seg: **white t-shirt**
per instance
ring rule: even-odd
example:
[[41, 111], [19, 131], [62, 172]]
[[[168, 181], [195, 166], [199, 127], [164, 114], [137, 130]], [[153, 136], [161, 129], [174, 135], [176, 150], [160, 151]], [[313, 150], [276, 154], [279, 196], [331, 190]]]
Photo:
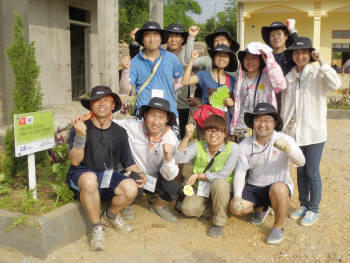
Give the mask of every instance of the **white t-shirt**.
[[[270, 141], [265, 146], [259, 145], [256, 141], [255, 135], [249, 137], [245, 139], [239, 144], [240, 148], [240, 153], [234, 179], [234, 197], [241, 197], [244, 186], [246, 172], [250, 169], [248, 180], [247, 182], [252, 185], [262, 187], [270, 185], [277, 182], [282, 182], [286, 184], [293, 193], [293, 183], [289, 171], [289, 159], [298, 166], [303, 166], [305, 162], [304, 156], [301, 150], [293, 138], [283, 133], [274, 131]], [[274, 143], [277, 138], [282, 138], [287, 141], [291, 149], [290, 153], [288, 154], [280, 150], [273, 146]]]

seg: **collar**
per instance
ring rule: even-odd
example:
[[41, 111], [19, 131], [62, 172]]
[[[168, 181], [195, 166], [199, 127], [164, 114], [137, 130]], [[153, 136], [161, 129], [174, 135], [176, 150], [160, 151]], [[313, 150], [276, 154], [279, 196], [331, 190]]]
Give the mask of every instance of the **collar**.
[[[265, 147], [266, 145], [265, 146], [258, 144], [256, 140], [256, 135], [254, 131], [252, 138], [252, 143], [256, 146], [261, 147]], [[274, 130], [271, 137], [271, 140], [275, 137], [277, 133], [276, 130]]]
[[146, 126], [145, 123], [145, 119], [142, 123], [142, 129], [144, 133], [144, 134], [149, 141], [149, 151], [151, 154], [154, 144], [162, 142], [163, 136], [170, 130], [170, 126], [166, 125], [164, 128], [157, 137], [152, 137], [150, 136]]
[[[313, 72], [313, 67], [311, 63], [308, 63], [303, 69], [301, 74], [300, 79], [301, 82], [305, 80], [306, 76], [311, 72]], [[297, 82], [297, 78], [296, 66], [294, 66], [292, 70], [287, 75], [285, 78], [289, 83]]]
[[[157, 62], [160, 58], [160, 57], [164, 55], [165, 50], [160, 46], [159, 48], [160, 50], [159, 56], [156, 58], [155, 62]], [[144, 57], [144, 53], [145, 49], [144, 47], [140, 52], [139, 54], [142, 60], [147, 61], [145, 60], [149, 60], [148, 59]]]
[[[214, 153], [214, 156], [217, 152], [221, 152], [225, 150], [226, 149], [225, 144], [224, 142], [219, 149]], [[209, 153], [209, 146], [207, 142], [205, 142], [204, 145], [205, 148], [208, 153]]]

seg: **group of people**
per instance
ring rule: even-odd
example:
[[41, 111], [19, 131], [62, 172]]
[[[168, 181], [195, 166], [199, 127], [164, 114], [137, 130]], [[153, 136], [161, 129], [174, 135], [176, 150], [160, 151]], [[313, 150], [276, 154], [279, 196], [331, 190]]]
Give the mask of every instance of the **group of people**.
[[[120, 94], [136, 96], [136, 118], [114, 121], [111, 115], [122, 107], [120, 97], [107, 86], [97, 86], [81, 98], [81, 104], [91, 112], [86, 116], [79, 115], [72, 122], [69, 157], [72, 164], [67, 176], [67, 183], [80, 201], [92, 225], [90, 248], [96, 250], [104, 250], [104, 226], [110, 226], [119, 231], [131, 232], [134, 228], [124, 219], [134, 219], [132, 205], [142, 193], [146, 193], [151, 211], [170, 223], [179, 220], [171, 206], [176, 202], [176, 209], [186, 216], [211, 219], [212, 224], [208, 232], [208, 236], [217, 237], [223, 233], [229, 212], [236, 216], [252, 213], [251, 224], [261, 225], [271, 209], [274, 213], [274, 224], [265, 241], [270, 244], [280, 243], [284, 238], [283, 224], [288, 212], [293, 186], [289, 170], [289, 160], [297, 167], [297, 177], [300, 206], [289, 214], [292, 219], [300, 219], [300, 225], [311, 226], [318, 218], [318, 210], [321, 198], [320, 160], [327, 136], [326, 117], [326, 91], [339, 89], [341, 82], [335, 71], [323, 61], [319, 51], [315, 50], [309, 38], [297, 36], [294, 19], [289, 19], [286, 23], [276, 22], [262, 28], [262, 37], [265, 43], [251, 42], [241, 51], [228, 30], [221, 28], [205, 37], [209, 56], [200, 56], [200, 51], [194, 50], [194, 40], [200, 31], [198, 27], [192, 25], [186, 33], [180, 24], [170, 24], [165, 31], [156, 22], [150, 21], [132, 32], [133, 42], [129, 47], [131, 61], [124, 60], [120, 83]], [[196, 103], [209, 106], [194, 114], [206, 114], [202, 124], [188, 122], [190, 115], [189, 107]], [[192, 174], [182, 177], [181, 166], [190, 162], [193, 166]], [[100, 199], [110, 202], [109, 208], [101, 212]], [[195, 88], [195, 98], [189, 96]], [[162, 48], [162, 44], [167, 44], [167, 50]], [[204, 112], [210, 107], [216, 110]]]

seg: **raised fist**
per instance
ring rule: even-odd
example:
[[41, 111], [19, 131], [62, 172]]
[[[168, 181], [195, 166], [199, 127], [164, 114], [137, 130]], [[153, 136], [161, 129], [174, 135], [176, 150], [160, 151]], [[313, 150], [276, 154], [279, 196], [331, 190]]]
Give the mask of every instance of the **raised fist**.
[[190, 123], [186, 125], [185, 130], [185, 135], [187, 138], [191, 138], [192, 137], [195, 130], [195, 125], [192, 123]]
[[189, 37], [194, 38], [197, 36], [200, 31], [200, 28], [196, 26], [192, 26], [188, 29], [189, 35]]
[[291, 149], [288, 143], [285, 139], [281, 138], [277, 138], [279, 139], [276, 139], [274, 143], [274, 147], [275, 147], [280, 150], [284, 152], [288, 153], [292, 150]]

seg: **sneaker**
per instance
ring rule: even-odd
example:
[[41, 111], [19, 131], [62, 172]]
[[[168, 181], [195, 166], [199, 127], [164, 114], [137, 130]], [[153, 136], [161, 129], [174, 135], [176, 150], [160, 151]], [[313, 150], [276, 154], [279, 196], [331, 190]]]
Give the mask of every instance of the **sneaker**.
[[208, 236], [214, 237], [218, 237], [223, 233], [224, 227], [222, 226], [218, 226], [213, 224], [209, 230], [208, 232]]
[[174, 222], [177, 221], [177, 217], [174, 215], [172, 213], [168, 207], [166, 206], [158, 207], [154, 205], [153, 204], [150, 210], [154, 213], [157, 214], [165, 220], [170, 222]]
[[108, 218], [107, 213], [108, 212], [105, 212], [102, 217], [102, 221], [105, 226], [109, 226], [114, 228], [117, 231], [127, 232], [128, 233], [133, 231], [135, 229], [132, 229], [134, 228], [124, 221], [120, 213], [117, 215], [115, 219], [112, 219]]
[[310, 226], [316, 222], [318, 218], [318, 213], [315, 213], [311, 211], [306, 211], [305, 216], [301, 219], [300, 224], [304, 226]]
[[268, 236], [267, 237], [266, 242], [269, 244], [277, 244], [282, 242], [284, 238], [284, 229], [272, 228]]
[[289, 217], [295, 220], [299, 219], [304, 216], [307, 210], [308, 209], [304, 206], [300, 206], [300, 207], [289, 214]]
[[135, 219], [134, 212], [133, 214], [132, 206], [129, 206], [125, 208], [121, 211], [121, 215], [123, 219], [127, 219], [131, 220]]
[[105, 232], [103, 226], [97, 226], [92, 229], [90, 244], [90, 249], [93, 251], [99, 251], [104, 250], [104, 240]]
[[260, 212], [255, 211], [251, 218], [250, 222], [254, 225], [258, 226], [259, 225], [263, 224], [266, 218], [269, 213], [270, 208], [269, 207], [266, 211]]

